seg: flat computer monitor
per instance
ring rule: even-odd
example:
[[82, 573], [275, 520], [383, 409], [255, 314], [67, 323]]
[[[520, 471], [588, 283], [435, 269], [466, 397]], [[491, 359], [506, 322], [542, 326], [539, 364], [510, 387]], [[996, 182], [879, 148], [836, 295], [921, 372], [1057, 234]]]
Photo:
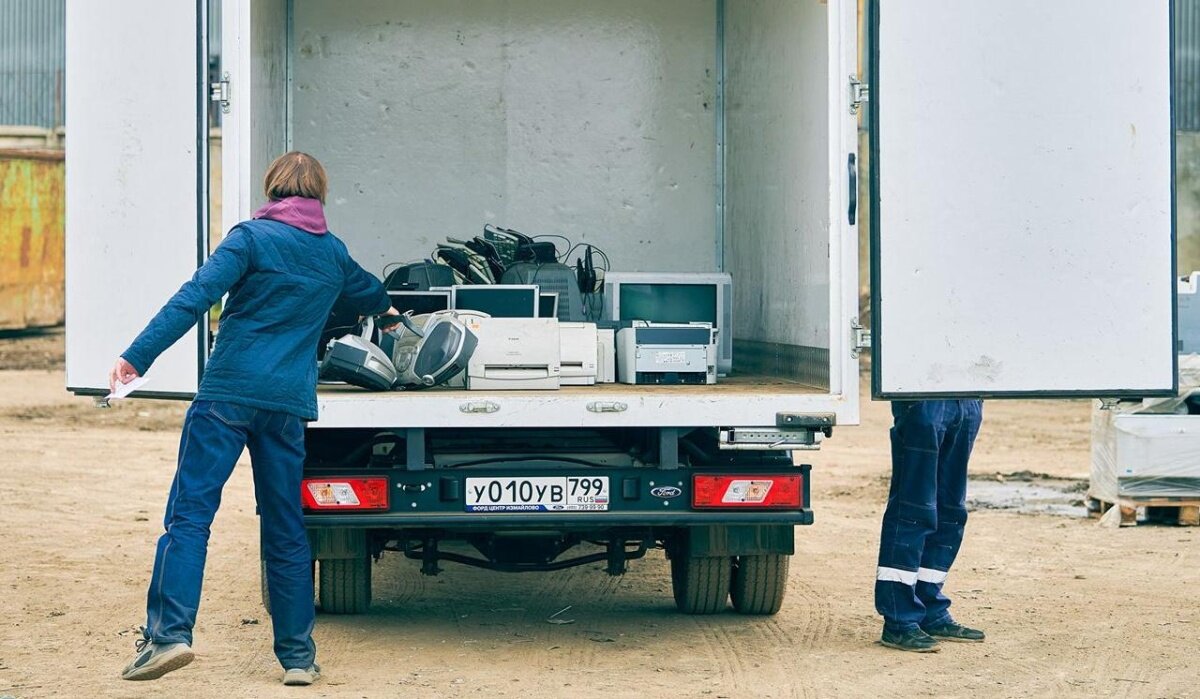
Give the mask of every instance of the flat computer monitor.
[[458, 310], [472, 310], [482, 312], [497, 318], [537, 318], [539, 309], [539, 287], [535, 285], [464, 285], [452, 287], [451, 294], [451, 308]]
[[607, 272], [604, 277], [604, 318], [614, 322], [644, 321], [670, 323], [710, 322], [717, 330], [717, 369], [720, 374], [727, 375], [732, 369], [732, 308], [732, 279], [728, 273], [633, 273]]
[[450, 309], [450, 291], [429, 291], [388, 291], [393, 307], [402, 314], [411, 311], [413, 315], [422, 315]]
[[539, 292], [539, 302], [538, 317], [543, 318], [558, 318], [559, 293], [555, 292]]

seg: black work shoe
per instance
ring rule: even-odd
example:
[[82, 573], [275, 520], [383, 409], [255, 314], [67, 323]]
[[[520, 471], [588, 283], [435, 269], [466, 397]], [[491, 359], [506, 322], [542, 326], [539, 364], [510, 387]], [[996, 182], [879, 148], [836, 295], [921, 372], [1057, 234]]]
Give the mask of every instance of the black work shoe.
[[976, 643], [983, 642], [986, 636], [984, 632], [966, 627], [951, 621], [939, 625], [923, 627], [924, 632], [935, 638], [955, 642], [967, 642]]
[[939, 652], [940, 646], [937, 640], [921, 629], [917, 628], [900, 632], [891, 632], [885, 628], [880, 641], [883, 646], [905, 651], [923, 653]]
[[138, 654], [122, 673], [121, 678], [127, 680], [153, 680], [189, 664], [195, 658], [191, 647], [184, 643], [161, 644], [152, 642], [148, 639], [142, 639], [137, 642]]

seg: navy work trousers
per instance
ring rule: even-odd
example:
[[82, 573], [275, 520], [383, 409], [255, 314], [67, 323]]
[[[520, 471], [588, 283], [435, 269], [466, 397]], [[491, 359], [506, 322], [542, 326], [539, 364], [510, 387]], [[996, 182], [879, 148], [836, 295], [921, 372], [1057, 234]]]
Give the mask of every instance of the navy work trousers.
[[198, 400], [188, 410], [182, 433], [176, 475], [170, 490], [164, 522], [166, 532], [159, 538], [148, 598], [146, 636], [156, 643], [191, 643], [200, 598], [210, 527], [220, 503], [223, 488], [244, 448], [248, 447], [252, 463], [255, 493], [261, 517], [262, 547], [266, 564], [276, 655], [284, 669], [307, 668], [314, 663], [316, 648], [311, 636], [315, 619], [314, 596], [310, 550], [301, 508], [300, 488], [304, 458], [304, 423], [299, 417], [230, 403]]
[[947, 400], [943, 401], [905, 401], [892, 403], [894, 425], [891, 431], [892, 459], [892, 480], [882, 527], [875, 592], [875, 605], [889, 631], [903, 631], [919, 627], [929, 627], [952, 621], [949, 611], [950, 603], [942, 588], [962, 543], [967, 514], [965, 507], [968, 461], [982, 421], [982, 402], [977, 400]]

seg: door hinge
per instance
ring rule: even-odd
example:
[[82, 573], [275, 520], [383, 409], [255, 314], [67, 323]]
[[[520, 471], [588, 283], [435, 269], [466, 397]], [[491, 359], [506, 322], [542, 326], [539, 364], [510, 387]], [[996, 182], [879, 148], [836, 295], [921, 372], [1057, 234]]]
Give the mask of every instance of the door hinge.
[[862, 351], [872, 348], [872, 335], [871, 330], [862, 326], [857, 318], [851, 318], [851, 325], [852, 336], [851, 349], [851, 358], [858, 359]]
[[210, 100], [220, 105], [221, 113], [226, 114], [230, 113], [231, 94], [230, 81], [230, 73], [225, 72], [222, 77], [221, 81], [210, 84]]
[[849, 110], [851, 114], [857, 115], [860, 111], [863, 104], [869, 101], [870, 97], [870, 86], [862, 82], [856, 75], [849, 76], [850, 98]]

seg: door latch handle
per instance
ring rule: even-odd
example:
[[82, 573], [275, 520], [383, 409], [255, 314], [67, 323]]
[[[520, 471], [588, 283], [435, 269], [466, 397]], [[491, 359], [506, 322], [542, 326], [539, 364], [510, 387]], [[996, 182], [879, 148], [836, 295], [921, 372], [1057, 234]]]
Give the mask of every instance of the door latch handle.
[[858, 202], [858, 183], [857, 158], [855, 153], [850, 153], [848, 157], [849, 200], [848, 209], [848, 219], [849, 225], [856, 225]]
[[460, 404], [460, 410], [462, 413], [473, 414], [491, 414], [500, 411], [500, 405], [490, 401], [476, 401]]
[[621, 402], [592, 402], [587, 404], [587, 410], [594, 413], [618, 413], [625, 412], [628, 408], [628, 404]]

